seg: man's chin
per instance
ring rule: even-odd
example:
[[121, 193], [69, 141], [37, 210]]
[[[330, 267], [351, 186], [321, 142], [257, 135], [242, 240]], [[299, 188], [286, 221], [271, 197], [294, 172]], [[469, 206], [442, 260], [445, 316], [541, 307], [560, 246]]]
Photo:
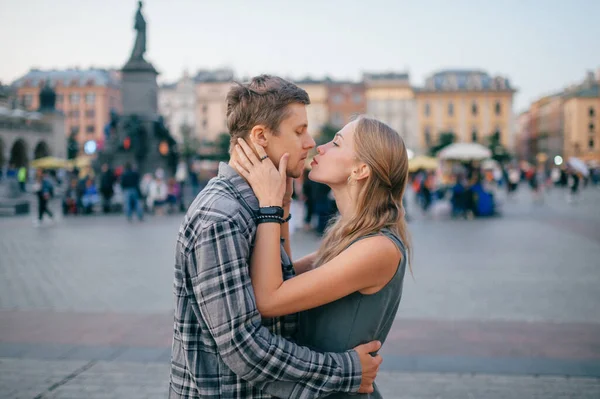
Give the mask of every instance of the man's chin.
[[288, 170], [286, 174], [288, 175], [286, 176], [292, 178], [296, 179], [301, 177], [303, 173], [302, 170], [298, 171], [294, 170]]

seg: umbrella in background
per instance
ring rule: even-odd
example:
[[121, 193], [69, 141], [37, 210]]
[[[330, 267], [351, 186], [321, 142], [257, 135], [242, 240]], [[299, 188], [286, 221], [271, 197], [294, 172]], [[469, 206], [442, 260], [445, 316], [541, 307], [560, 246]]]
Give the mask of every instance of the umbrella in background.
[[585, 176], [589, 176], [589, 170], [586, 165], [585, 162], [580, 159], [576, 157], [570, 157], [567, 162], [568, 165], [573, 169]]
[[475, 143], [454, 143], [441, 150], [439, 154], [440, 159], [445, 160], [459, 160], [463, 161], [480, 160], [486, 159], [492, 157], [492, 152], [485, 146]]
[[66, 168], [69, 162], [64, 159], [59, 158], [50, 156], [44, 157], [36, 159], [31, 162], [31, 166], [35, 168], [44, 169], [55, 169]]
[[420, 169], [429, 170], [434, 170], [438, 168], [439, 162], [437, 158], [430, 157], [424, 156], [418, 156], [409, 160], [409, 171], [414, 172]]

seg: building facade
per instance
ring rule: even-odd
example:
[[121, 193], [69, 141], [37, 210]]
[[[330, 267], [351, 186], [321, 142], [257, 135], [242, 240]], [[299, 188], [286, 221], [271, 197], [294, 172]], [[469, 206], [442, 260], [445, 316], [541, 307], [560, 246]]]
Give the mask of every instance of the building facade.
[[367, 102], [366, 98], [365, 87], [362, 82], [334, 81], [327, 81], [328, 96], [327, 100], [328, 114], [328, 124], [339, 129], [359, 115], [367, 113]]
[[503, 77], [491, 77], [487, 72], [472, 70], [449, 70], [436, 73], [427, 78], [424, 87], [416, 89], [417, 121], [417, 126], [421, 148], [427, 149], [436, 144], [441, 133], [453, 133], [457, 142], [477, 142], [485, 145], [491, 135], [498, 134], [502, 145], [510, 151], [514, 151], [516, 144], [515, 136], [513, 130], [514, 125], [513, 116], [513, 98], [515, 91], [509, 80]]
[[66, 158], [65, 118], [62, 112], [57, 111], [54, 107], [57, 94], [47, 85], [39, 92], [36, 104], [42, 103], [43, 107], [39, 107], [34, 111], [28, 111], [18, 108], [12, 108], [6, 98], [0, 92], [0, 170], [8, 166], [15, 167], [27, 166], [32, 160], [47, 156], [53, 156], [61, 158]]
[[567, 158], [571, 156], [575, 156], [583, 160], [600, 162], [600, 69], [595, 77], [593, 73], [589, 73], [585, 81], [580, 85], [565, 90], [564, 97], [564, 154]]
[[182, 131], [188, 128], [192, 135], [197, 136], [196, 127], [196, 89], [194, 79], [185, 71], [182, 77], [176, 83], [163, 85], [159, 88], [158, 97], [159, 114], [163, 116], [166, 124], [174, 138], [180, 143], [183, 141]]
[[552, 159], [556, 156], [563, 154], [564, 132], [563, 109], [563, 97], [562, 93], [555, 94], [543, 97], [531, 104], [529, 113], [530, 117], [529, 126], [529, 149], [526, 160], [533, 161], [537, 158]]
[[228, 133], [226, 117], [227, 110], [226, 103], [226, 97], [228, 92], [233, 84], [234, 78], [233, 70], [227, 69], [211, 71], [199, 71], [195, 77], [196, 109], [196, 134], [202, 143], [213, 142], [223, 133]]
[[329, 121], [328, 96], [328, 89], [326, 81], [322, 81], [307, 79], [302, 80], [294, 82], [296, 84], [307, 92], [310, 100], [310, 105], [307, 106], [308, 132], [314, 137], [318, 137], [320, 134], [323, 128]]
[[110, 119], [109, 115], [112, 109], [118, 113], [122, 113], [122, 103], [119, 72], [114, 70], [98, 69], [79, 70], [81, 69], [51, 70], [45, 71], [33, 69], [25, 75], [14, 82], [20, 104], [27, 110], [36, 110], [39, 106], [39, 97], [40, 91], [48, 80], [56, 93], [56, 109], [62, 112], [65, 116], [65, 137], [74, 134], [81, 147], [86, 141], [93, 140], [100, 142], [104, 141], [104, 128]]
[[366, 110], [367, 114], [386, 123], [400, 134], [403, 138], [408, 149], [413, 151], [420, 152], [419, 142], [417, 138], [416, 121], [416, 106], [414, 92], [410, 84], [408, 73], [365, 73], [363, 76], [363, 82], [365, 86], [365, 94], [367, 103]]

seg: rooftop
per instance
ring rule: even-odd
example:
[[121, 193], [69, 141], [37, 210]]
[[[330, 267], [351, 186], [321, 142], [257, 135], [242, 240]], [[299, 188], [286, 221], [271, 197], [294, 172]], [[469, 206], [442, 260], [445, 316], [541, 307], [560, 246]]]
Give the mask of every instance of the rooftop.
[[33, 69], [13, 83], [13, 87], [40, 87], [49, 79], [52, 87], [58, 84], [65, 86], [105, 86], [116, 87], [120, 86], [120, 80], [118, 71], [107, 69], [97, 69], [93, 68], [84, 70], [76, 68], [61, 70], [45, 70]]
[[511, 85], [509, 79], [500, 76], [492, 77], [485, 71], [474, 69], [449, 69], [437, 72], [427, 78], [424, 87], [419, 89], [421, 91], [453, 91], [481, 90], [511, 91], [515, 91]]

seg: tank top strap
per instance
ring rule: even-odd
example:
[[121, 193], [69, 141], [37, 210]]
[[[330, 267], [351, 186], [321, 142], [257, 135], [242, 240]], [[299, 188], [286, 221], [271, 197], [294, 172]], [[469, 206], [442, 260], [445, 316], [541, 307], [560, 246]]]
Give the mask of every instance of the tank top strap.
[[398, 236], [388, 229], [382, 229], [380, 233], [391, 239], [397, 246], [402, 254], [403, 258], [406, 256], [406, 248], [402, 240]]

